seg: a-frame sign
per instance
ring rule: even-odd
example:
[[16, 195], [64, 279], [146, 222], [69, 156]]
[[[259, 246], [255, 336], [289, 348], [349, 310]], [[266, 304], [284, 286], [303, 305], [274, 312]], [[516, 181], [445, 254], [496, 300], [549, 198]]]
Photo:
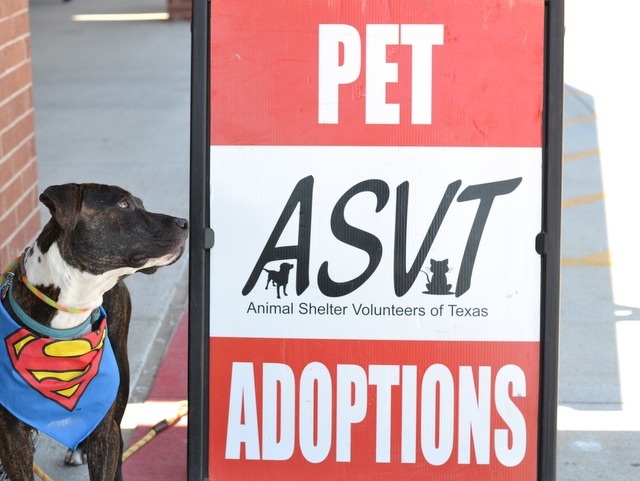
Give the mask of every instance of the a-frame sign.
[[330, 0], [261, 1], [253, 0], [193, 0], [193, 25], [190, 292], [189, 480], [236, 481], [414, 479], [552, 481], [555, 477], [562, 116], [563, 0], [404, 0], [400, 1]]

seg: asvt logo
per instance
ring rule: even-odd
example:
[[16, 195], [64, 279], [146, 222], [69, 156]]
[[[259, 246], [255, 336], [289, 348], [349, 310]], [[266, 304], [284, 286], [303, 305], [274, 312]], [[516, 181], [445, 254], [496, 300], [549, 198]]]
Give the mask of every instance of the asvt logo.
[[[462, 181], [456, 180], [447, 186], [415, 257], [407, 271], [407, 233], [409, 194], [409, 181], [403, 182], [396, 187], [396, 198], [393, 255], [393, 283], [396, 296], [402, 297], [410, 290], [421, 272], [427, 276], [426, 287], [420, 292], [430, 295], [450, 295], [461, 296], [470, 289], [474, 265], [485, 227], [493, 206], [498, 198], [512, 194], [520, 184], [522, 177], [468, 186], [460, 192]], [[245, 296], [253, 290], [261, 275], [266, 272], [267, 281], [265, 289], [275, 288], [277, 299], [286, 294], [290, 271], [295, 267], [295, 289], [298, 296], [309, 287], [309, 263], [312, 232], [312, 215], [314, 184], [314, 176], [307, 176], [297, 183], [283, 209], [242, 291]], [[349, 224], [345, 217], [345, 211], [351, 199], [364, 192], [374, 193], [376, 200], [376, 214], [386, 208], [390, 198], [390, 186], [381, 179], [368, 179], [353, 185], [338, 199], [331, 213], [330, 225], [333, 236], [340, 241], [363, 251], [368, 255], [368, 265], [359, 275], [347, 281], [334, 281], [329, 274], [329, 261], [322, 262], [317, 275], [317, 285], [322, 294], [328, 297], [340, 297], [348, 295], [363, 286], [379, 266], [384, 251], [381, 240], [373, 234]], [[459, 268], [455, 291], [447, 276], [451, 269], [448, 259], [429, 259], [429, 252], [454, 201], [460, 202], [478, 201], [474, 219], [465, 232], [461, 227], [460, 235], [468, 235]], [[278, 242], [297, 209], [298, 215], [297, 244], [281, 246]]]

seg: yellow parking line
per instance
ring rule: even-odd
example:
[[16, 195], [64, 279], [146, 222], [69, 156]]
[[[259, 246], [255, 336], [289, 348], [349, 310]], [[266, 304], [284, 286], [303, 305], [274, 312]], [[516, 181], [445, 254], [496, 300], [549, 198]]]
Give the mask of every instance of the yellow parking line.
[[583, 115], [574, 117], [566, 118], [564, 120], [564, 124], [565, 126], [569, 125], [573, 125], [582, 123], [595, 122], [597, 118], [595, 115], [591, 114], [587, 115]]
[[572, 153], [564, 154], [563, 159], [564, 162], [569, 162], [577, 160], [581, 160], [586, 158], [597, 157], [600, 155], [599, 149], [591, 149], [593, 150], [581, 151]]
[[561, 262], [562, 266], [569, 267], [569, 266], [574, 267], [575, 266], [579, 267], [586, 266], [611, 266], [611, 260], [610, 256], [609, 251], [599, 253], [585, 256], [578, 258], [563, 258]]
[[593, 194], [562, 200], [562, 208], [568, 208], [580, 206], [596, 202], [602, 201], [606, 198], [604, 192], [601, 192]]

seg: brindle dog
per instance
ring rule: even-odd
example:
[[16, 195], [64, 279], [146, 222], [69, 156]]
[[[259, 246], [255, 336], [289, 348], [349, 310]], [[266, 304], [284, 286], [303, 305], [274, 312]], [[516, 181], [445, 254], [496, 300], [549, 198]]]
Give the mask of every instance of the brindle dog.
[[[174, 263], [183, 253], [188, 233], [188, 220], [146, 211], [141, 200], [119, 187], [96, 184], [66, 184], [48, 187], [40, 197], [52, 216], [33, 245], [27, 248], [14, 272], [12, 287], [13, 298], [27, 315], [44, 326], [54, 329], [69, 329], [82, 323], [88, 315], [63, 312], [45, 303], [31, 292], [19, 279], [24, 274], [30, 283], [62, 306], [74, 306], [92, 311], [102, 305], [107, 313], [108, 334], [120, 375], [120, 383], [115, 400], [106, 415], [82, 443], [86, 453], [90, 478], [94, 481], [122, 480], [121, 461], [123, 443], [119, 425], [125, 409], [129, 392], [129, 371], [127, 355], [127, 338], [131, 308], [130, 296], [122, 279], [136, 272], [153, 273], [160, 267]], [[33, 481], [32, 427], [19, 420], [6, 409], [0, 405], [0, 459], [11, 481]], [[12, 318], [20, 323], [5, 294], [2, 304]], [[7, 380], [2, 379], [2, 389], [12, 389]]]

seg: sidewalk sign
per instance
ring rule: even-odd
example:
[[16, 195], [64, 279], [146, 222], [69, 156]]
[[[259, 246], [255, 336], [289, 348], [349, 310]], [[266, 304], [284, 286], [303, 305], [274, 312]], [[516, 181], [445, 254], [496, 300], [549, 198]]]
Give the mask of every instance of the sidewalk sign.
[[230, 481], [402, 479], [554, 480], [559, 296], [563, 0], [407, 0], [391, 2], [357, 0], [273, 2], [250, 0], [193, 0], [191, 191], [188, 480]]

